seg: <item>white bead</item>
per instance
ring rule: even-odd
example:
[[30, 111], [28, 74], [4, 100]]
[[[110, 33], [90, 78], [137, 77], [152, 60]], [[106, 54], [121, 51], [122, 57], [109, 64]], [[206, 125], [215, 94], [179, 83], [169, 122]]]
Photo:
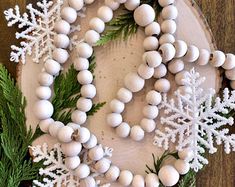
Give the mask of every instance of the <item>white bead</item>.
[[219, 67], [223, 65], [225, 61], [226, 58], [224, 53], [220, 51], [214, 51], [213, 53], [212, 51], [211, 61], [210, 59], [210, 64], [214, 67]]
[[154, 72], [154, 68], [150, 67], [149, 66], [145, 64], [141, 64], [138, 69], [138, 74], [144, 79], [149, 79], [153, 76]]
[[58, 130], [57, 137], [59, 141], [64, 143], [68, 143], [72, 141], [72, 135], [74, 132], [74, 131], [71, 127], [65, 126], [63, 127]]
[[112, 182], [116, 181], [120, 174], [120, 169], [117, 167], [113, 165], [109, 168], [109, 170], [105, 173], [105, 177], [108, 181]]
[[41, 72], [38, 77], [38, 81], [41, 86], [47, 86], [47, 87], [51, 85], [53, 82], [53, 76], [49, 74], [46, 72]]
[[125, 88], [120, 88], [118, 92], [117, 93], [117, 97], [121, 102], [126, 103], [130, 102], [132, 98], [133, 95], [132, 92]]
[[124, 3], [125, 8], [131, 11], [135, 10], [140, 4], [140, 0], [127, 0], [125, 4]]
[[137, 141], [141, 141], [144, 137], [144, 130], [139, 126], [133, 126], [132, 128], [131, 126], [130, 136], [133, 140]]
[[71, 127], [74, 131], [80, 128], [81, 126], [75, 123], [69, 122], [71, 123], [69, 123], [65, 126]]
[[116, 99], [113, 99], [110, 103], [110, 108], [112, 112], [117, 113], [122, 113], [124, 109], [125, 105], [124, 107], [124, 103]]
[[48, 133], [49, 131], [49, 129], [50, 125], [55, 121], [51, 118], [50, 118], [40, 121], [39, 126], [41, 131], [45, 133]]
[[169, 43], [166, 43], [160, 46], [159, 51], [162, 55], [163, 62], [165, 63], [173, 59], [175, 55], [175, 51], [176, 52], [174, 47], [173, 45]]
[[70, 40], [68, 36], [64, 34], [58, 34], [54, 36], [54, 45], [58, 48], [62, 48], [66, 49], [69, 45], [70, 44]]
[[188, 47], [187, 52], [185, 56], [184, 57], [184, 61], [188, 62], [192, 62], [196, 61], [199, 57], [199, 50], [196, 46], [192, 45], [191, 45], [189, 46]]
[[154, 69], [154, 75], [152, 75], [156, 78], [160, 78], [164, 77], [167, 73], [167, 69], [165, 65], [164, 64], [160, 64], [159, 66]]
[[160, 104], [161, 103], [162, 97], [160, 93], [156, 91], [152, 90], [148, 92], [146, 96], [146, 100], [148, 104], [156, 106]]
[[172, 43], [172, 45], [175, 41], [175, 38], [172, 34], [166, 33], [162, 35], [159, 40], [159, 44], [162, 45], [165, 43]]
[[102, 146], [98, 145], [94, 147], [95, 148], [90, 149], [88, 154], [90, 159], [96, 161], [97, 161], [103, 158], [104, 154], [104, 152]]
[[120, 172], [120, 175], [118, 181], [122, 186], [129, 186], [131, 183], [133, 179], [133, 175], [130, 171], [126, 170], [124, 170]]
[[192, 89], [188, 86], [179, 86], [177, 90], [181, 95], [189, 97], [190, 95], [191, 93], [192, 95]]
[[59, 48], [55, 48], [57, 49], [54, 49], [52, 56], [53, 56], [53, 59], [61, 64], [63, 64], [68, 60], [69, 56], [68, 52], [67, 51], [67, 50]]
[[37, 118], [37, 119], [42, 120], [50, 118], [53, 114], [54, 110], [53, 105], [51, 104], [52, 103], [46, 100], [40, 100], [41, 101], [37, 101], [35, 104], [34, 109], [34, 113]]
[[69, 23], [74, 23], [76, 21], [77, 17], [77, 13], [75, 9], [70, 7], [64, 7], [63, 9], [62, 7], [61, 14], [61, 18], [68, 22]]
[[176, 170], [177, 170], [180, 175], [184, 175], [189, 172], [190, 168], [190, 167], [189, 163], [183, 160], [179, 159], [175, 161], [174, 166]]
[[154, 119], [158, 116], [159, 112], [158, 108], [155, 106], [148, 105], [143, 108], [143, 113], [144, 117], [151, 119]]
[[60, 34], [64, 34], [68, 35], [70, 32], [70, 25], [67, 21], [61, 20], [60, 20], [56, 22], [54, 28], [56, 32]]
[[154, 10], [150, 5], [146, 4], [142, 4], [142, 5], [135, 9], [134, 14], [134, 18], [136, 23], [140, 26], [144, 27], [153, 22], [155, 18], [155, 12]]
[[51, 59], [48, 59], [45, 63], [44, 65], [46, 72], [52, 75], [57, 75], [59, 72], [61, 68], [60, 64], [57, 62]]
[[130, 129], [131, 129], [129, 125], [126, 123], [124, 122], [122, 123], [115, 129], [118, 136], [122, 138], [124, 138], [128, 137], [130, 133]]
[[235, 66], [235, 55], [230, 53], [226, 54], [226, 59], [222, 67], [226, 70], [229, 70], [234, 68]]
[[91, 72], [88, 70], [84, 70], [80, 71], [77, 75], [77, 79], [80, 84], [84, 85], [91, 84], [93, 80], [93, 76]]
[[127, 74], [124, 79], [124, 83], [125, 87], [131, 91], [132, 92], [137, 92], [143, 89], [145, 82], [145, 80], [140, 77], [137, 73], [132, 73], [132, 72], [128, 74]]
[[83, 127], [80, 128], [78, 128], [74, 133], [74, 137], [75, 135], [76, 141], [77, 141], [81, 143], [85, 143], [89, 141], [91, 135], [89, 130], [87, 128]]
[[152, 36], [149, 36], [145, 38], [143, 44], [144, 48], [146, 51], [151, 50], [156, 50], [158, 47], [158, 39], [156, 37]]
[[115, 1], [120, 3], [121, 4], [125, 3], [127, 0], [115, 0]]
[[91, 99], [87, 99], [82, 97], [80, 97], [77, 101], [76, 105], [78, 110], [80, 110], [84, 112], [86, 112], [90, 111], [92, 107], [92, 103]]
[[85, 41], [92, 46], [95, 46], [97, 42], [98, 42], [100, 38], [100, 34], [97, 32], [93, 30], [88, 30], [85, 34]]
[[171, 5], [164, 7], [162, 11], [162, 18], [166, 20], [167, 19], [176, 19], [178, 15], [178, 11], [176, 7], [177, 6]]
[[77, 110], [76, 110], [72, 112], [71, 118], [73, 122], [79, 125], [81, 125], [85, 123], [87, 119], [87, 116], [85, 112]]
[[184, 62], [180, 59], [173, 59], [168, 65], [168, 70], [173, 74], [179, 73], [180, 71], [184, 70]]
[[79, 156], [75, 156], [73, 157], [66, 157], [65, 160], [65, 166], [69, 169], [73, 170], [77, 168], [78, 167], [80, 163], [80, 159]]
[[140, 123], [140, 125], [143, 129], [144, 131], [150, 133], [154, 131], [156, 127], [156, 124], [154, 120], [152, 119], [143, 118]]
[[91, 57], [93, 52], [93, 48], [88, 44], [84, 42], [80, 43], [77, 45], [77, 50], [79, 57], [86, 58], [87, 58]]
[[82, 147], [81, 143], [74, 141], [73, 141], [69, 143], [63, 143], [61, 146], [61, 147], [63, 154], [64, 154], [69, 157], [71, 157], [78, 156], [81, 151]]
[[[91, 19], [89, 23], [90, 28], [98, 32], [98, 33], [102, 33], [103, 32], [105, 28], [105, 24], [100, 18], [96, 17], [95, 17]], [[111, 1], [113, 0], [109, 0]]]
[[132, 187], [145, 187], [145, 184], [144, 177], [140, 175], [135, 175], [132, 182]]
[[189, 76], [189, 72], [187, 71], [182, 71], [178, 73], [175, 75], [175, 82], [179, 85], [185, 85], [185, 83], [184, 79], [185, 79]]
[[87, 4], [92, 4], [95, 0], [85, 0], [83, 1]]
[[159, 35], [161, 30], [160, 27], [160, 26], [157, 22], [153, 22], [151, 23], [147, 26], [145, 28], [145, 35], [150, 36], [155, 35]]
[[111, 163], [111, 161], [106, 158], [103, 158], [97, 162], [94, 167], [95, 167], [95, 170], [99, 173], [103, 174], [103, 173], [107, 172], [110, 167]]
[[85, 58], [76, 58], [74, 61], [74, 68], [78, 71], [87, 70], [89, 67], [89, 61]]
[[178, 151], [178, 155], [180, 159], [188, 161], [192, 161], [191, 160], [193, 157], [193, 151], [191, 149], [187, 148], [184, 149], [180, 151]]
[[86, 98], [90, 98], [91, 99], [95, 97], [96, 93], [96, 89], [94, 85], [92, 84], [86, 84], [88, 85], [83, 85], [81, 88], [81, 95]]
[[84, 5], [84, 1], [82, 0], [69, 0], [68, 2], [70, 7], [74, 8], [77, 12], [78, 11], [82, 9]]
[[226, 70], [225, 73], [225, 74], [228, 79], [233, 81], [234, 79], [235, 81], [235, 68], [234, 68], [230, 70]]
[[121, 3], [114, 1], [116, 0], [105, 0], [105, 5], [109, 7], [113, 10], [117, 10], [119, 8], [120, 4]]
[[169, 165], [166, 165], [162, 167], [159, 171], [158, 175], [160, 180], [164, 186], [173, 186], [179, 181], [179, 177], [180, 177], [178, 172], [177, 172], [175, 168]]
[[113, 13], [112, 9], [107, 6], [103, 6], [99, 8], [97, 13], [98, 17], [106, 23], [107, 22], [111, 21], [111, 20], [113, 17]]
[[96, 183], [95, 179], [93, 177], [89, 176], [86, 178], [81, 180], [79, 186], [82, 187], [96, 187], [97, 186]]
[[90, 138], [84, 145], [83, 143], [84, 148], [89, 149], [90, 149], [96, 146], [97, 144], [97, 139], [95, 135], [91, 134]]
[[170, 89], [171, 87], [170, 82], [166, 79], [162, 78], [162, 79], [157, 80], [154, 85], [155, 90], [159, 92], [167, 93]]
[[176, 26], [177, 28], [175, 21], [173, 20], [166, 20], [162, 22], [161, 26], [161, 30], [163, 33], [167, 33], [174, 34], [176, 31]]
[[36, 95], [39, 99], [46, 100], [50, 99], [51, 95], [51, 91], [50, 87], [45, 86], [41, 86], [37, 88], [36, 91]]
[[230, 81], [230, 85], [233, 90], [235, 90], [235, 81]]
[[158, 67], [161, 63], [162, 62], [162, 58], [159, 52], [155, 51], [147, 51], [149, 52], [145, 52], [143, 55], [143, 61], [149, 66], [153, 68], [154, 68]]
[[80, 179], [83, 179], [89, 176], [90, 172], [90, 169], [88, 165], [81, 163], [75, 170], [74, 172], [76, 176]]
[[157, 175], [153, 173], [150, 173], [146, 175], [145, 180], [146, 187], [158, 187], [160, 183], [159, 182], [158, 176]]
[[208, 63], [210, 59], [210, 52], [208, 50], [204, 49], [199, 49], [199, 57], [197, 61], [196, 60], [196, 64], [203, 66], [208, 64]]
[[119, 126], [122, 122], [122, 116], [120, 114], [116, 113], [110, 113], [112, 114], [108, 114], [107, 117], [107, 121], [108, 125], [112, 126], [110, 127], [115, 127]]
[[173, 45], [174, 45], [176, 51], [175, 56], [176, 58], [180, 58], [184, 56], [187, 52], [188, 47], [186, 43], [185, 42], [181, 40], [176, 40], [178, 41], [175, 41]]
[[52, 123], [51, 123], [49, 127], [49, 132], [52, 137], [57, 137], [58, 132], [60, 128], [64, 127], [64, 124], [62, 122], [56, 121]]
[[158, 0], [158, 3], [161, 5], [159, 6], [165, 7], [174, 3], [175, 0]]

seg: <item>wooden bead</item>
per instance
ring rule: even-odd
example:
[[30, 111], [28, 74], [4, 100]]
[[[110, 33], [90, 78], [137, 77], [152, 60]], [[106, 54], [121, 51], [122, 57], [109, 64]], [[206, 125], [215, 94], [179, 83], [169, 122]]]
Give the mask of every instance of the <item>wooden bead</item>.
[[120, 3], [115, 1], [116, 0], [105, 0], [105, 5], [109, 7], [113, 10], [117, 10], [120, 6]]
[[130, 129], [131, 129], [129, 125], [126, 123], [124, 122], [122, 123], [115, 129], [118, 136], [122, 138], [124, 138], [128, 137], [130, 133]]
[[222, 67], [226, 70], [229, 70], [234, 68], [235, 66], [235, 55], [230, 53], [228, 53], [227, 55], [226, 53], [226, 58], [224, 63]]
[[77, 79], [80, 84], [84, 85], [91, 84], [93, 80], [93, 76], [91, 72], [88, 70], [84, 70], [80, 71], [77, 75]]
[[69, 169], [73, 170], [77, 168], [78, 167], [80, 163], [80, 159], [79, 156], [75, 156], [73, 157], [66, 157], [65, 160], [65, 166]]
[[74, 63], [74, 68], [78, 71], [87, 70], [89, 67], [89, 61], [85, 58], [77, 58], [75, 59], [73, 65]]
[[228, 79], [233, 81], [234, 79], [235, 81], [235, 68], [234, 68], [230, 70], [226, 70], [225, 73], [225, 74]]
[[50, 87], [45, 86], [41, 86], [37, 88], [36, 91], [36, 95], [39, 99], [43, 100], [47, 100], [50, 99], [51, 95], [51, 91]]
[[95, 179], [93, 177], [90, 176], [86, 177], [87, 178], [81, 180], [79, 184], [80, 187], [96, 187], [97, 186], [96, 183]]
[[132, 92], [125, 88], [121, 88], [117, 93], [117, 97], [121, 102], [126, 103], [130, 102], [132, 98], [133, 95]]
[[170, 5], [174, 3], [175, 0], [158, 0], [158, 4], [159, 2], [160, 6], [165, 7]]
[[122, 122], [122, 116], [120, 114], [116, 113], [110, 113], [112, 114], [108, 114], [107, 117], [107, 121], [108, 125], [112, 126], [110, 127], [115, 127], [119, 126]]
[[189, 76], [189, 72], [187, 71], [182, 71], [178, 73], [177, 73], [175, 77], [175, 82], [179, 85], [185, 85], [184, 79], [185, 79]]
[[54, 109], [52, 103], [47, 100], [40, 100], [36, 102], [34, 108], [34, 113], [37, 118], [37, 119], [42, 120], [48, 119], [49, 118], [53, 115]]
[[158, 187], [160, 183], [157, 175], [153, 173], [150, 173], [146, 175], [145, 180], [146, 187]]
[[192, 62], [196, 61], [199, 57], [199, 50], [196, 46], [192, 45], [191, 45], [187, 47], [189, 48], [188, 49], [186, 55], [184, 57], [184, 61], [188, 62]]
[[111, 20], [113, 17], [113, 13], [112, 9], [107, 6], [103, 6], [99, 8], [97, 13], [98, 17], [106, 23], [107, 22], [111, 21]]
[[156, 127], [156, 124], [154, 120], [152, 119], [143, 118], [140, 123], [140, 125], [143, 129], [144, 131], [150, 133], [154, 131]]
[[78, 156], [81, 151], [82, 147], [82, 146], [79, 142], [73, 141], [69, 143], [63, 143], [61, 146], [61, 150], [62, 148], [63, 154], [64, 154], [69, 157], [73, 157]]
[[181, 95], [189, 97], [190, 95], [191, 93], [192, 95], [192, 89], [190, 87], [186, 86], [179, 86], [177, 90]]
[[158, 108], [155, 106], [148, 105], [143, 108], [143, 113], [144, 117], [148, 118], [149, 119], [154, 119], [158, 116], [159, 112]]
[[86, 84], [88, 85], [83, 85], [81, 88], [81, 95], [86, 98], [90, 98], [91, 99], [95, 97], [96, 93], [96, 89], [94, 85], [92, 84]]
[[69, 56], [68, 52], [67, 51], [67, 50], [59, 48], [55, 48], [57, 49], [54, 49], [52, 56], [53, 56], [53, 59], [61, 64], [63, 64], [68, 60]]
[[164, 43], [166, 44], [161, 45], [159, 49], [160, 54], [162, 55], [163, 63], [165, 63], [173, 59], [175, 55], [175, 51], [176, 52], [174, 47], [173, 45], [169, 43]]
[[131, 11], [135, 10], [140, 4], [140, 0], [127, 0], [124, 5], [126, 9], [130, 10]]
[[213, 67], [219, 67], [223, 65], [225, 61], [226, 58], [224, 53], [220, 51], [214, 51], [213, 53], [212, 51], [210, 63]]
[[173, 20], [166, 20], [162, 22], [161, 27], [162, 32], [165, 33], [174, 34], [176, 31], [176, 26], [177, 28], [175, 21]]
[[69, 122], [71, 123], [66, 124], [68, 125], [65, 125], [71, 127], [74, 131], [80, 128], [81, 126], [75, 123]]
[[109, 169], [105, 174], [106, 179], [111, 182], [113, 182], [117, 180], [120, 174], [120, 169], [117, 167], [113, 165], [109, 168]]
[[76, 105], [78, 110], [85, 112], [87, 112], [91, 110], [92, 106], [92, 101], [93, 100], [82, 97], [80, 97], [77, 101]]
[[132, 182], [133, 178], [133, 174], [129, 171], [128, 170], [124, 170], [120, 172], [120, 175], [118, 181], [122, 186], [129, 186]]
[[48, 133], [49, 131], [49, 129], [50, 125], [55, 121], [51, 118], [47, 118], [49, 119], [42, 120], [40, 121], [39, 126], [41, 131], [45, 133]]
[[230, 85], [233, 90], [235, 90], [235, 81], [230, 81]]
[[166, 79], [162, 78], [162, 79], [157, 80], [154, 85], [155, 90], [159, 92], [167, 93], [170, 89], [171, 87], [170, 82]]
[[145, 38], [143, 44], [144, 48], [146, 51], [151, 50], [156, 50], [158, 47], [158, 39], [156, 37], [152, 36], [149, 36]]
[[78, 110], [76, 110], [72, 112], [71, 117], [72, 121], [77, 124], [80, 125], [84, 124], [86, 122], [87, 118], [87, 116], [85, 112]]
[[140, 175], [135, 175], [132, 182], [131, 186], [134, 187], [145, 187], [145, 184], [144, 177]]
[[60, 64], [57, 62], [51, 59], [49, 59], [45, 62], [44, 67], [47, 73], [49, 73], [51, 75], [57, 75], [59, 72], [61, 68]]
[[138, 74], [144, 79], [149, 79], [153, 76], [154, 72], [154, 68], [150, 67], [149, 66], [145, 64], [141, 64], [138, 69]]
[[179, 159], [175, 161], [174, 166], [176, 170], [177, 170], [180, 175], [184, 175], [189, 172], [190, 168], [190, 167], [189, 163], [184, 160]]
[[91, 160], [97, 161], [103, 158], [104, 154], [104, 151], [101, 145], [98, 145], [93, 148], [89, 150], [88, 155]]
[[88, 44], [84, 42], [80, 43], [77, 45], [77, 50], [79, 57], [86, 58], [88, 58], [92, 56], [93, 52], [93, 48]]
[[160, 64], [159, 66], [154, 69], [154, 76], [153, 74], [154, 78], [161, 78], [165, 76], [166, 76], [167, 72], [167, 69], [165, 65], [164, 64]]
[[91, 4], [96, 0], [84, 0], [85, 4]]
[[178, 11], [175, 5], [171, 5], [164, 7], [161, 14], [163, 19], [167, 20], [168, 19], [176, 19], [178, 15]]
[[56, 121], [52, 123], [51, 123], [49, 127], [49, 134], [53, 137], [57, 137], [57, 136], [59, 129], [63, 127], [64, 125], [62, 122]]
[[63, 9], [62, 7], [61, 14], [61, 18], [68, 22], [69, 24], [70, 22], [70, 24], [75, 22], [77, 18], [77, 13], [75, 9], [70, 7], [64, 7]]
[[186, 43], [185, 42], [181, 40], [176, 40], [178, 41], [175, 41], [173, 45], [174, 45], [176, 51], [175, 54], [175, 58], [180, 58], [184, 56], [187, 52], [188, 47]]
[[86, 128], [84, 127], [80, 127], [82, 128], [78, 128], [74, 133], [74, 135], [76, 138], [75, 137], [76, 141], [77, 141], [81, 143], [85, 143], [89, 141], [91, 135], [90, 131]]
[[85, 40], [89, 45], [94, 46], [95, 46], [97, 42], [98, 42], [100, 38], [100, 34], [97, 32], [93, 30], [88, 30], [85, 34]]
[[150, 67], [154, 68], [158, 67], [161, 63], [162, 62], [162, 58], [159, 52], [155, 51], [147, 51], [149, 52], [145, 52], [143, 55], [143, 61]]
[[206, 49], [199, 49], [199, 57], [196, 63], [197, 64], [202, 66], [207, 65], [210, 59], [210, 52]]
[[103, 173], [107, 172], [110, 167], [111, 163], [111, 161], [106, 158], [103, 158], [97, 162], [94, 167], [95, 167], [95, 170], [99, 173], [103, 174]]
[[127, 0], [115, 0], [115, 1], [120, 3], [121, 4], [125, 3]]
[[96, 146], [98, 141], [95, 135], [91, 134], [90, 137], [90, 138], [87, 142], [83, 144], [84, 148], [89, 149], [90, 149]]
[[117, 113], [122, 113], [125, 107], [123, 102], [120, 101], [116, 99], [113, 99], [110, 103], [110, 108], [112, 112]]
[[167, 166], [163, 166], [159, 171], [158, 175], [160, 180], [164, 186], [174, 186], [179, 180], [179, 176], [180, 178], [179, 174], [175, 168], [169, 165], [165, 165]]
[[70, 40], [68, 36], [64, 34], [58, 34], [54, 36], [54, 44], [57, 48], [61, 48], [65, 49], [68, 48], [69, 44], [70, 44]]
[[159, 44], [162, 45], [165, 43], [169, 43], [173, 44], [175, 42], [175, 38], [172, 34], [166, 33], [162, 35], [159, 40]]
[[134, 18], [136, 23], [140, 26], [144, 27], [153, 22], [155, 18], [155, 12], [154, 10], [150, 5], [146, 4], [142, 4], [142, 5], [135, 9], [134, 14]]
[[83, 179], [89, 176], [90, 172], [90, 169], [88, 165], [86, 164], [81, 163], [75, 170], [74, 173], [79, 179]]
[[184, 62], [180, 59], [173, 59], [168, 65], [168, 70], [173, 74], [175, 74], [181, 72], [183, 69], [184, 71]]
[[74, 131], [71, 127], [65, 126], [63, 127], [58, 130], [57, 137], [59, 141], [64, 143], [68, 143], [72, 141], [72, 135], [74, 132]]
[[96, 17], [95, 17], [91, 19], [89, 23], [89, 27], [99, 33], [102, 33], [104, 31], [105, 27], [105, 23], [100, 18]]
[[45, 86], [48, 87], [52, 85], [53, 81], [53, 76], [49, 74], [46, 72], [41, 72], [38, 77], [38, 81], [41, 86]]
[[157, 22], [153, 22], [151, 23], [145, 27], [145, 35], [149, 36], [158, 35], [160, 34], [161, 28], [160, 30], [160, 26]]
[[161, 103], [162, 97], [160, 93], [156, 91], [152, 90], [148, 92], [146, 96], [146, 100], [148, 104], [156, 106], [160, 104]]
[[130, 133], [130, 137], [135, 141], [141, 141], [144, 137], [144, 130], [139, 126], [133, 126], [131, 129]]
[[82, 0], [69, 0], [68, 2], [70, 7], [74, 8], [77, 12], [78, 11], [82, 9], [84, 5], [84, 1]]
[[59, 34], [63, 34], [68, 35], [70, 32], [70, 28], [71, 28], [69, 23], [67, 21], [63, 20], [59, 20], [55, 23], [54, 28], [54, 30]]
[[132, 73], [132, 72], [128, 74], [127, 74], [124, 80], [124, 84], [126, 88], [130, 90], [132, 92], [137, 92], [143, 89], [145, 82], [145, 80], [140, 77], [137, 73]]

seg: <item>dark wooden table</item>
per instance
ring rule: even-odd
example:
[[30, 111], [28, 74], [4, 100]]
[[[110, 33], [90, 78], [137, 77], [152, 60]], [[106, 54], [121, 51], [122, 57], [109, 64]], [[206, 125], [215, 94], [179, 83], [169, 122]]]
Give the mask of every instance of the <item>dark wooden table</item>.
[[[213, 34], [216, 41], [217, 47], [227, 53], [230, 52], [235, 54], [235, 0], [196, 0], [196, 1], [207, 19], [210, 26]], [[235, 187], [235, 153], [228, 155], [224, 154], [222, 147], [219, 147], [218, 152], [212, 156], [208, 156], [209, 160], [209, 165], [205, 167], [204, 171], [200, 171], [197, 177], [197, 187]], [[14, 7], [16, 4], [20, 5], [21, 10], [24, 11], [25, 7], [29, 0], [1, 0], [0, 5], [0, 42], [1, 40], [0, 49], [0, 63], [6, 64], [6, 66], [13, 75], [16, 76], [16, 65], [9, 62], [10, 44], [16, 43], [15, 34], [15, 29], [6, 27], [6, 22], [2, 11], [10, 7]], [[235, 127], [232, 128], [233, 133], [235, 133]], [[32, 2], [36, 2], [36, 0], [30, 0]]]

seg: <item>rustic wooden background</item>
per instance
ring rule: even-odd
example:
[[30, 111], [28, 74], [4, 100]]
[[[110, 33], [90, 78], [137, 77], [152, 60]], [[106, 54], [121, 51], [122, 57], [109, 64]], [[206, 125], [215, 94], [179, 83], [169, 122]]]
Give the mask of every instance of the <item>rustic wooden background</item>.
[[[227, 52], [235, 53], [235, 0], [195, 0], [201, 9], [207, 20], [214, 36], [218, 48], [223, 51], [229, 53]], [[202, 171], [200, 171], [197, 177], [197, 187], [235, 187], [235, 153], [228, 155], [224, 153], [222, 148], [220, 147], [217, 153], [209, 157], [208, 155], [210, 164]], [[9, 62], [10, 45], [17, 42], [14, 35], [15, 29], [6, 27], [6, 22], [2, 11], [10, 7], [14, 7], [16, 4], [20, 5], [21, 10], [24, 11], [26, 5], [29, 1], [33, 2], [37, 2], [37, 0], [1, 0], [0, 7], [0, 42], [1, 40], [0, 49], [0, 62], [6, 65], [12, 75], [16, 76], [16, 65]], [[235, 127], [231, 130], [235, 133]]]

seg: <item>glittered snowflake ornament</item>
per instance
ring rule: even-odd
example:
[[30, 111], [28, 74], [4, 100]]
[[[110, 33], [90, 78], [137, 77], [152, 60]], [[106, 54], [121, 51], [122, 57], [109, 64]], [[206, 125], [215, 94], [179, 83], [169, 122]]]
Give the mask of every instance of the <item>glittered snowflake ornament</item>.
[[169, 150], [169, 143], [171, 142], [176, 144], [176, 149], [180, 151], [185, 148], [189, 148], [192, 152], [191, 168], [197, 171], [202, 168], [204, 164], [208, 164], [208, 161], [203, 154], [207, 148], [212, 155], [217, 151], [215, 144], [219, 145], [223, 143], [225, 152], [228, 153], [235, 150], [235, 134], [229, 135], [229, 128], [223, 128], [227, 125], [233, 125], [233, 117], [225, 117], [230, 111], [235, 109], [235, 91], [230, 92], [227, 88], [223, 92], [223, 98], [215, 97], [215, 90], [210, 89], [205, 93], [200, 86], [206, 79], [201, 77], [193, 68], [188, 74], [185, 80], [184, 79], [185, 86], [189, 87], [191, 91], [187, 95], [183, 95], [178, 91], [175, 92], [176, 98], [169, 101], [168, 100], [166, 95], [163, 96], [163, 100], [160, 108], [164, 108], [165, 116], [161, 118], [161, 122], [164, 126], [164, 131], [156, 130], [156, 134], [154, 138], [154, 144]]

